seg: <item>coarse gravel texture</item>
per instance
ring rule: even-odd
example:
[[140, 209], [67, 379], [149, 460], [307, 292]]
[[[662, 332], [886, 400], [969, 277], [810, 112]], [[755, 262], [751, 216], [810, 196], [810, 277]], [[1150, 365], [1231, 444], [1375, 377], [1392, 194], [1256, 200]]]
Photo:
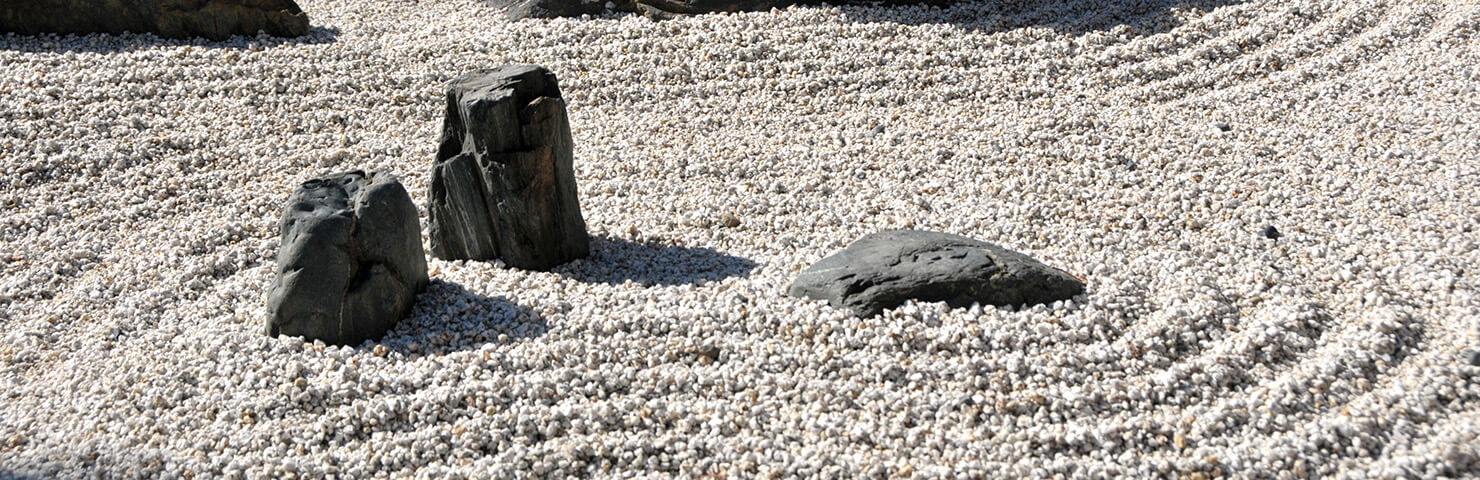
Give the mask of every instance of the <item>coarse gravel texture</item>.
[[[1480, 6], [1471, 1], [1302, 0], [974, 1], [943, 9], [821, 6], [655, 22], [633, 15], [511, 22], [475, 0], [300, 0], [316, 28], [309, 39], [160, 40], [148, 35], [0, 36], [0, 478], [215, 478], [513, 478], [579, 476], [712, 478], [1183, 477], [1467, 477], [1480, 470], [1479, 301], [1480, 249]], [[407, 319], [382, 341], [342, 348], [261, 334], [283, 201], [304, 178], [361, 168], [398, 174], [422, 209], [443, 112], [442, 89], [458, 73], [512, 62], [540, 64], [557, 73], [571, 113], [581, 206], [593, 234], [593, 257], [541, 274], [488, 263], [429, 260], [434, 281]], [[1004, 245], [1087, 279], [1088, 292], [1070, 301], [1018, 310], [911, 303], [866, 320], [784, 292], [798, 270], [867, 233], [892, 227], [945, 231]]]

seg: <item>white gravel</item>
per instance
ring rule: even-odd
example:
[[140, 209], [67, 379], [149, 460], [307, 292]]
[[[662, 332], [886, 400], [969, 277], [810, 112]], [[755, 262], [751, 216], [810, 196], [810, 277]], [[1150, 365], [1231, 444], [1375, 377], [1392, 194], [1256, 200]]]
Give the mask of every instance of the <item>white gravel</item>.
[[[1480, 370], [1466, 357], [1480, 345], [1480, 7], [1475, 2], [1406, 0], [974, 1], [947, 9], [820, 7], [653, 22], [633, 15], [509, 23], [475, 0], [299, 0], [319, 30], [307, 42], [245, 37], [228, 42], [160, 40], [148, 35], [0, 36], [0, 478], [580, 477], [584, 476], [752, 478], [1143, 477], [1466, 477], [1480, 470]], [[263, 336], [264, 298], [276, 252], [278, 208], [299, 181], [356, 167], [397, 173], [422, 204], [441, 123], [443, 86], [456, 74], [508, 62], [537, 63], [559, 74], [574, 126], [580, 200], [594, 237], [594, 257], [547, 273], [433, 259], [434, 282], [411, 317], [381, 342], [346, 348]], [[783, 294], [795, 272], [868, 232], [911, 226], [999, 242], [1088, 279], [1088, 293], [1072, 301], [1018, 310], [910, 304], [870, 320]], [[1285, 235], [1274, 241], [1259, 234], [1271, 224]]]

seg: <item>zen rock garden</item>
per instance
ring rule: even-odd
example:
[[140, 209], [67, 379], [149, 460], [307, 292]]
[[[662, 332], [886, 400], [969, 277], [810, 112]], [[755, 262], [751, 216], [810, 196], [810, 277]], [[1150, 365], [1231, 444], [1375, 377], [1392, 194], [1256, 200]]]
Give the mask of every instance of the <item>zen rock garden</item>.
[[[545, 270], [589, 254], [589, 239], [578, 202], [574, 173], [572, 136], [555, 74], [533, 65], [510, 65], [461, 75], [448, 88], [442, 140], [434, 162], [427, 207], [431, 254], [445, 260], [500, 260], [514, 269]], [[266, 334], [303, 336], [333, 344], [351, 345], [380, 338], [405, 316], [428, 281], [425, 251], [421, 247], [416, 207], [396, 177], [386, 173], [353, 171], [309, 180], [294, 190], [283, 212], [277, 274], [268, 297]], [[801, 272], [789, 289], [790, 296], [822, 300], [860, 316], [873, 316], [912, 299], [964, 307], [974, 303], [1005, 306], [1047, 303], [1071, 298], [1085, 291], [1083, 281], [1022, 254], [989, 243], [946, 233], [918, 231], [886, 231], [868, 235]]]

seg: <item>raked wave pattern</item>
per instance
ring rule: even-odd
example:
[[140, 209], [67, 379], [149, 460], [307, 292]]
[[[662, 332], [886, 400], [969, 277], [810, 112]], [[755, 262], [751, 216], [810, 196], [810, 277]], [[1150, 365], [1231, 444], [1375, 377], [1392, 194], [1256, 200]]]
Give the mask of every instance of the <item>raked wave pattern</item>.
[[[161, 40], [148, 35], [0, 36], [0, 478], [567, 478], [989, 478], [1250, 477], [1445, 478], [1480, 472], [1480, 3], [1418, 0], [987, 0], [936, 7], [817, 6], [656, 22], [632, 15], [510, 22], [475, 0], [301, 0], [314, 31], [301, 39]], [[277, 253], [279, 209], [298, 182], [330, 172], [365, 168], [397, 174], [423, 210], [447, 82], [460, 73], [507, 63], [537, 63], [557, 73], [571, 115], [581, 207], [592, 234], [592, 257], [544, 272], [429, 258], [433, 281], [408, 318], [382, 340], [345, 348], [263, 336], [264, 299]], [[911, 303], [869, 319], [784, 294], [797, 271], [865, 234], [896, 227], [948, 232], [1000, 244], [1086, 279], [1088, 291], [1074, 300], [1020, 309]]]

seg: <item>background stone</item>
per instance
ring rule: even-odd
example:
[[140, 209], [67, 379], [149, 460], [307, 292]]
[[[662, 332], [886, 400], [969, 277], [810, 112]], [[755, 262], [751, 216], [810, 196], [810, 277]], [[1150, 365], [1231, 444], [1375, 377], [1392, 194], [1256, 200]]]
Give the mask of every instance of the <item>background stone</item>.
[[[788, 6], [824, 3], [819, 1], [773, 0], [618, 0], [610, 2], [615, 11], [642, 13], [647, 16], [657, 18], [668, 18], [676, 15], [727, 12], [763, 11], [775, 8], [784, 8]], [[579, 16], [585, 14], [599, 14], [607, 10], [607, 0], [485, 0], [489, 5], [506, 8], [509, 17], [513, 19], [530, 18], [546, 18]], [[857, 2], [862, 3], [880, 3], [884, 5], [906, 5], [923, 4], [944, 5], [952, 3], [948, 0], [885, 0], [881, 2]]]
[[278, 37], [297, 37], [309, 33], [308, 17], [293, 0], [6, 0], [0, 3], [0, 31], [31, 35], [42, 33], [99, 33], [148, 32], [164, 37], [202, 37], [219, 40], [235, 35], [255, 35], [259, 30]]

